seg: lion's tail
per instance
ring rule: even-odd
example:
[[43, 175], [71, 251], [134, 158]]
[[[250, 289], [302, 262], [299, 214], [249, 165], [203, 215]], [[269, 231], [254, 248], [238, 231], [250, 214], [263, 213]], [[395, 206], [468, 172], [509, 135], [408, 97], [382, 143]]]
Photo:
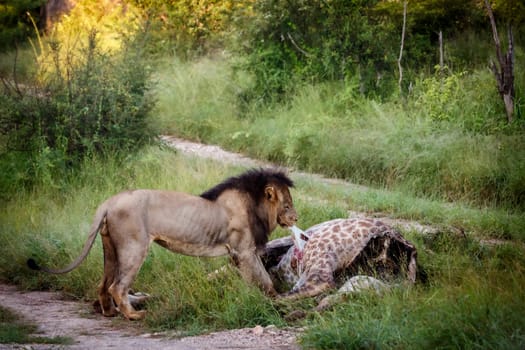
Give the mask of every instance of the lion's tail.
[[61, 269], [51, 269], [46, 267], [42, 267], [37, 264], [35, 260], [31, 258], [27, 260], [28, 267], [34, 270], [40, 270], [48, 273], [57, 274], [61, 274], [66, 273], [71, 271], [77, 267], [81, 264], [88, 254], [93, 245], [95, 240], [98, 233], [105, 223], [107, 212], [107, 207], [105, 203], [98, 208], [93, 222], [90, 231], [89, 235], [85, 243], [82, 251], [80, 255], [70, 264], [68, 266]]

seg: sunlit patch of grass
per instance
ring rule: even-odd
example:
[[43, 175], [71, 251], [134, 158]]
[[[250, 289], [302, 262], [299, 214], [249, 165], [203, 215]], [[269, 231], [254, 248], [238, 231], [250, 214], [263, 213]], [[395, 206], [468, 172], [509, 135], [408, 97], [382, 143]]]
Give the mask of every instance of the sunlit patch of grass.
[[166, 63], [157, 76], [158, 85], [155, 91], [158, 101], [155, 117], [160, 129], [165, 133], [171, 133], [197, 140], [216, 140], [221, 137], [215, 131], [221, 129], [225, 131], [224, 136], [228, 135], [228, 131], [235, 129], [236, 120], [231, 117], [238, 115], [238, 104], [236, 100], [236, 94], [242, 90], [242, 77], [239, 81], [231, 69], [224, 61], [218, 60], [213, 62], [209, 59], [203, 59], [196, 62], [185, 64], [174, 58], [172, 62]]

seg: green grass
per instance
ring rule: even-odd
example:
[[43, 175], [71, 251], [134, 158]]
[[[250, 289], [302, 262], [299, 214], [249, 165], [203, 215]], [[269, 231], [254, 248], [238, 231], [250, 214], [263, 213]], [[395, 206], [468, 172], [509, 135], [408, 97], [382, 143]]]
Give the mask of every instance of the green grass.
[[[525, 263], [523, 241], [523, 219], [504, 210], [482, 209], [412, 197], [401, 193], [341, 184], [326, 183], [307, 177], [291, 174], [297, 185], [292, 193], [300, 217], [299, 226], [305, 228], [322, 221], [345, 216], [349, 210], [386, 213], [396, 217], [416, 219], [442, 228], [440, 234], [422, 236], [410, 231], [403, 234], [417, 246], [419, 267], [427, 278], [412, 288], [397, 290], [381, 298], [369, 295], [350, 297], [332, 310], [319, 314], [310, 311], [316, 300], [308, 300], [295, 303], [276, 303], [254, 287], [246, 285], [233, 268], [210, 279], [209, 274], [227, 264], [227, 258], [195, 258], [174, 254], [158, 246], [153, 246], [132, 288], [156, 296], [146, 306], [148, 313], [143, 326], [155, 330], [176, 329], [184, 334], [197, 334], [214, 330], [274, 324], [278, 326], [297, 325], [307, 327], [301, 343], [307, 348], [492, 348], [496, 349], [523, 348], [525, 336], [524, 311]], [[229, 176], [240, 173], [244, 168], [227, 166], [216, 162], [185, 157], [167, 148], [153, 146], [127, 157], [87, 160], [82, 170], [61, 181], [60, 186], [39, 188], [29, 192], [21, 192], [2, 205], [0, 216], [0, 233], [3, 244], [0, 248], [0, 279], [15, 283], [24, 288], [60, 290], [78, 298], [96, 299], [96, 289], [102, 274], [102, 251], [98, 238], [86, 261], [77, 269], [68, 274], [56, 276], [31, 271], [25, 267], [26, 258], [31, 257], [48, 266], [64, 266], [80, 253], [96, 207], [110, 195], [129, 188], [160, 188], [199, 193]], [[507, 237], [513, 240], [498, 246], [480, 245], [478, 237]], [[293, 322], [285, 320], [288, 313], [301, 308], [309, 314], [305, 319]], [[465, 236], [450, 232], [449, 226], [460, 226], [465, 230]], [[279, 228], [271, 238], [289, 234]]]
[[0, 306], [0, 344], [23, 344], [27, 343], [46, 344], [56, 344], [67, 345], [72, 344], [72, 339], [65, 337], [55, 337], [49, 338], [35, 335], [38, 327], [24, 320], [8, 309]]
[[405, 107], [394, 102], [380, 103], [362, 98], [352, 82], [341, 82], [302, 86], [281, 105], [262, 105], [255, 101], [244, 101], [241, 97], [249, 90], [252, 83], [248, 76], [233, 69], [227, 60], [206, 60], [184, 63], [173, 61], [159, 72], [157, 92], [159, 97], [156, 115], [161, 130], [187, 138], [221, 145], [229, 149], [241, 151], [260, 159], [265, 159], [330, 176], [348, 179], [356, 183], [403, 192], [410, 195], [483, 207], [498, 207], [522, 213], [525, 208], [525, 146], [523, 134], [523, 120], [519, 118], [513, 126], [506, 126], [501, 102], [493, 85], [493, 78], [488, 72], [451, 73], [446, 93], [440, 90], [440, 80], [434, 77], [422, 79]]

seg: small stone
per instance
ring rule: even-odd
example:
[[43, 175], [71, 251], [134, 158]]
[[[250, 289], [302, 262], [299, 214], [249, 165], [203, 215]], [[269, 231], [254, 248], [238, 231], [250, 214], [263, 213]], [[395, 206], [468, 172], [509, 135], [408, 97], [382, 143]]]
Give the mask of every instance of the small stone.
[[254, 335], [258, 336], [262, 336], [264, 332], [264, 328], [262, 326], [258, 325], [254, 327], [252, 331]]

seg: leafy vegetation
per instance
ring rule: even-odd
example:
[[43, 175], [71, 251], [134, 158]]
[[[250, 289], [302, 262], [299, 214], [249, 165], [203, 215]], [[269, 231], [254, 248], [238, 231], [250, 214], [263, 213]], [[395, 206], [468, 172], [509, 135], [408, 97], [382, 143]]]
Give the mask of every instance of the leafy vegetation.
[[4, 78], [4, 90], [0, 98], [0, 130], [2, 146], [0, 150], [0, 163], [7, 171], [0, 183], [1, 191], [4, 197], [21, 187], [37, 182], [52, 185], [73, 167], [77, 166], [84, 157], [119, 150], [134, 150], [153, 139], [155, 132], [147, 121], [149, 112], [153, 105], [153, 99], [149, 92], [149, 69], [143, 65], [131, 65], [130, 62], [141, 62], [140, 35], [123, 42], [124, 47], [117, 53], [102, 49], [96, 30], [82, 33], [87, 37], [71, 47], [65, 43], [64, 32], [40, 41], [40, 51], [37, 57], [37, 68], [32, 79], [24, 84], [17, 82], [16, 76]]
[[33, 36], [35, 34], [33, 25], [32, 24], [32, 18], [39, 18], [40, 7], [42, 4], [42, 0], [4, 0], [0, 5], [0, 51], [23, 43], [29, 37]]

